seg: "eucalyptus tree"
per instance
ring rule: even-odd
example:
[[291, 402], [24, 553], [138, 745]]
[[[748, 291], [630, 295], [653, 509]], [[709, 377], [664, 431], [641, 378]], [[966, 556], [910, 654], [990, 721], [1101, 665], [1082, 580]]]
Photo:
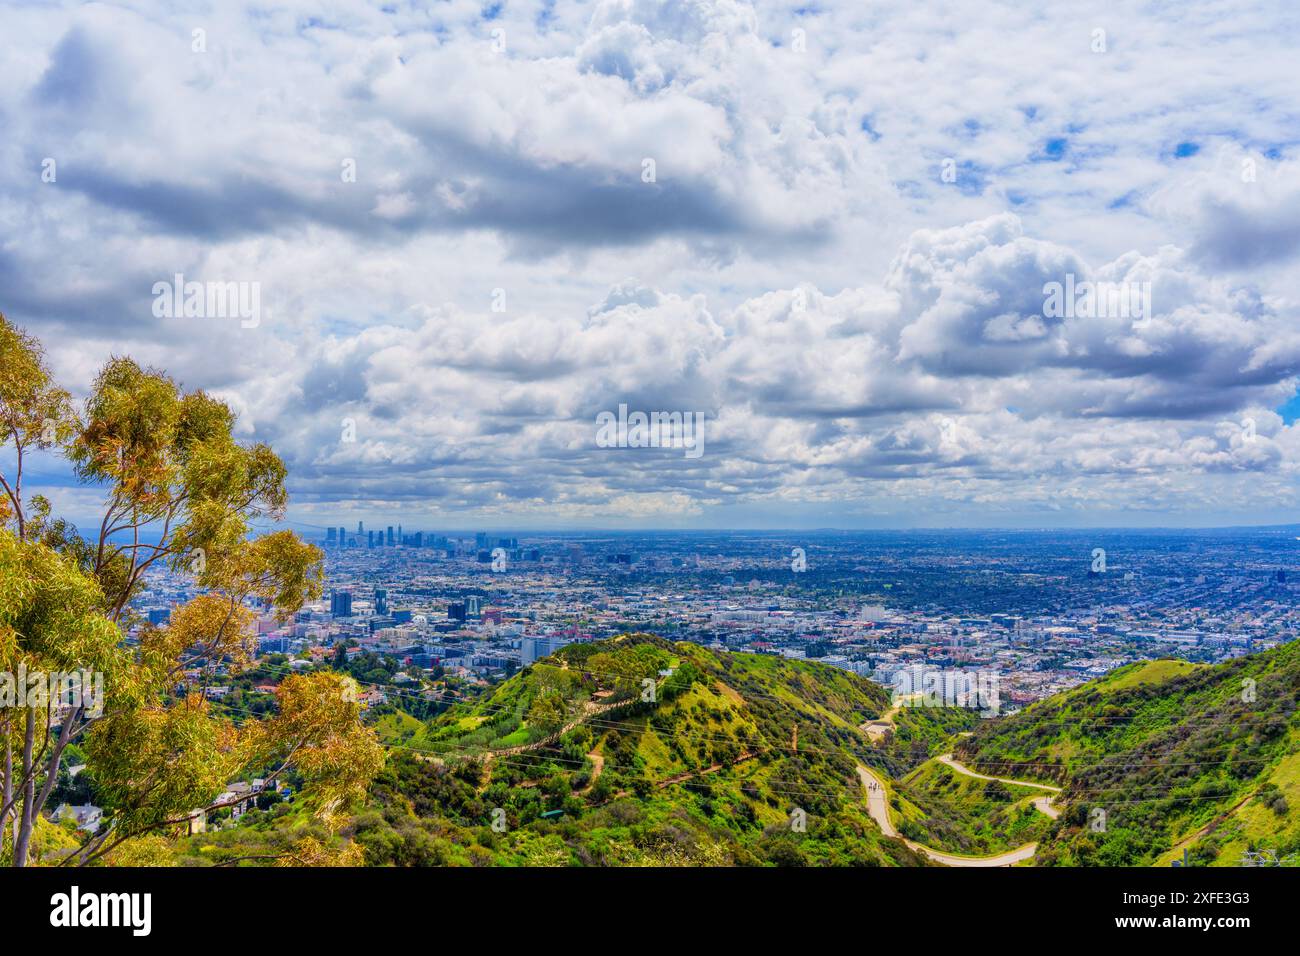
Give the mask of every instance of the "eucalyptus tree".
[[[371, 731], [361, 726], [354, 684], [340, 673], [319, 671], [287, 677], [277, 688], [277, 710], [264, 718], [240, 720], [213, 707], [204, 690], [218, 669], [236, 670], [250, 664], [259, 607], [286, 620], [323, 592], [322, 552], [287, 530], [254, 536], [255, 522], [281, 520], [287, 502], [285, 466], [268, 445], [236, 442], [234, 413], [226, 404], [201, 391], [187, 391], [163, 372], [112, 356], [97, 375], [81, 410], [53, 380], [39, 342], [0, 317], [0, 674], [94, 675], [100, 698], [78, 682], [71, 694], [34, 693], [30, 681], [0, 713], [4, 750], [0, 850], [17, 866], [26, 865], [68, 746], [75, 741], [86, 755], [108, 825], [60, 860], [65, 866], [90, 863], [130, 852], [132, 841], [180, 832], [194, 815], [221, 808], [219, 796], [234, 776], [256, 774], [271, 782], [291, 770], [303, 781], [299, 800], [328, 823], [362, 793], [383, 762], [383, 751]], [[103, 496], [97, 526], [84, 536], [41, 495], [25, 496], [24, 473], [34, 448], [67, 456], [80, 483]], [[130, 609], [152, 568], [192, 576], [197, 596], [175, 610], [161, 627], [137, 620]], [[328, 854], [316, 841], [305, 841], [294, 856], [320, 863]]]

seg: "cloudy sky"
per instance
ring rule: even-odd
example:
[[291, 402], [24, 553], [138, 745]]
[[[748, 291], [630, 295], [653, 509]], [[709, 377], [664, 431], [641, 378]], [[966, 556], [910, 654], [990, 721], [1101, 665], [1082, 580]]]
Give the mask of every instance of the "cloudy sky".
[[[42, 338], [61, 382], [80, 395], [106, 356], [125, 353], [221, 396], [240, 412], [243, 438], [271, 442], [290, 466], [294, 519], [306, 525], [375, 522], [446, 528], [1198, 525], [1300, 521], [1300, 277], [1300, 93], [1294, 67], [1300, 20], [1294, 3], [1151, 2], [1146, 4], [687, 0], [196, 3], [59, 4], [2, 0], [0, 50], [0, 311]], [[619, 408], [704, 414], [704, 450], [600, 447], [595, 416]], [[257, 283], [260, 315], [159, 316], [154, 287], [179, 273], [188, 281]], [[1148, 291], [1141, 314], [1050, 315], [1043, 286], [1068, 279]], [[35, 466], [61, 509], [85, 522], [97, 494], [74, 486], [56, 459]]]

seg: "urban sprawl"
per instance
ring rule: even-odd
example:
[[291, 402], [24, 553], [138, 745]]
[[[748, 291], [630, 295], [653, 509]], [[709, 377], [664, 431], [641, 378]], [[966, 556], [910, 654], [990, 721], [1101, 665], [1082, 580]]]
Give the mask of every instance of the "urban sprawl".
[[[1245, 529], [1234, 532], [751, 532], [522, 534], [407, 532], [399, 525], [369, 528], [361, 521], [353, 528], [299, 530], [325, 551], [327, 582], [323, 597], [284, 622], [267, 613], [258, 619], [257, 657], [278, 661], [284, 672], [373, 655], [389, 665], [359, 690], [365, 706], [425, 699], [436, 709], [502, 680], [566, 644], [637, 632], [700, 643], [716, 650], [814, 659], [902, 690], [922, 690], [923, 677], [937, 675], [941, 690], [978, 674], [995, 676], [1000, 711], [1006, 713], [1134, 660], [1168, 656], [1212, 663], [1293, 640], [1299, 623], [1288, 574], [1300, 543], [1291, 531]], [[187, 576], [156, 574], [136, 607], [142, 619], [158, 625], [196, 590]], [[204, 692], [217, 700], [230, 690], [220, 674], [203, 674]], [[251, 690], [270, 694], [271, 682]]]

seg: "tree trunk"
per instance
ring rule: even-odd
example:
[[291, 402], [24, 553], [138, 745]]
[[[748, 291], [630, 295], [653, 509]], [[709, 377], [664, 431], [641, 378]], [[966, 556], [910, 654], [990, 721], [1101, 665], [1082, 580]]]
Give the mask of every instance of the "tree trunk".
[[33, 812], [35, 800], [35, 775], [32, 765], [32, 754], [35, 736], [36, 716], [35, 708], [29, 707], [27, 711], [23, 753], [23, 805], [22, 813], [15, 836], [14, 866], [26, 867], [29, 844], [34, 823]]
[[10, 804], [13, 796], [12, 787], [12, 767], [13, 763], [12, 744], [9, 734], [10, 728], [8, 718], [4, 724], [5, 738], [4, 742], [3, 789], [0, 795], [0, 805], [6, 808], [0, 817], [0, 852], [1, 854], [8, 834], [8, 823], [13, 810]]

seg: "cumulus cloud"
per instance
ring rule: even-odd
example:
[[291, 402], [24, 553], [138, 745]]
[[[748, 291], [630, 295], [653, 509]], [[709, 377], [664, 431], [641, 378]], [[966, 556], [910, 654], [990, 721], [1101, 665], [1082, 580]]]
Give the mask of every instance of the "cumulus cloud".
[[1236, 271], [1291, 262], [1300, 254], [1300, 162], [1274, 158], [1226, 142], [1194, 172], [1180, 178], [1152, 196], [1151, 207], [1183, 223], [1193, 239], [1189, 254], [1211, 268]]
[[[128, 352], [223, 397], [239, 410], [244, 435], [272, 441], [289, 461], [298, 507], [324, 517], [367, 507], [540, 522], [867, 521], [1145, 511], [1180, 521], [1235, 500], [1243, 513], [1293, 509], [1300, 436], [1280, 411], [1295, 394], [1300, 358], [1293, 263], [1300, 250], [1300, 190], [1291, 132], [1297, 93], [1278, 78], [1290, 56], [1271, 3], [1240, 12], [1231, 31], [1208, 35], [1188, 12], [1081, 12], [1075, 3], [944, 12], [918, 5], [768, 8], [737, 0], [605, 0], [592, 4], [310, 5], [294, 1], [258, 16], [236, 9], [196, 15], [161, 6], [55, 5], [6, 11], [9, 54], [0, 59], [0, 310], [43, 337], [64, 380], [84, 384], [108, 352]], [[228, 318], [158, 319], [150, 308], [153, 283], [173, 278], [258, 282], [266, 310], [254, 329]], [[596, 446], [594, 416], [619, 407], [705, 414], [705, 452]], [[1066, 283], [1135, 291], [1137, 309], [1049, 309], [1047, 288]]]
[[[1073, 250], [1024, 236], [1021, 222], [1006, 215], [913, 236], [878, 282], [830, 296], [811, 286], [772, 291], [714, 315], [701, 294], [687, 297], [627, 281], [614, 285], [584, 318], [434, 309], [415, 327], [373, 329], [351, 339], [324, 342], [300, 361], [309, 368], [273, 421], [295, 423], [275, 438], [305, 485], [323, 497], [360, 487], [415, 500], [446, 497], [483, 507], [551, 500], [602, 515], [610, 498], [672, 503], [857, 497], [887, 481], [896, 496], [969, 496], [991, 482], [1013, 497], [1047, 476], [1067, 489], [1109, 487], [1120, 501], [1172, 507], [1190, 484], [1241, 474], [1265, 475], [1279, 493], [1294, 471], [1291, 430], [1270, 408], [1294, 392], [1300, 345], [1285, 336], [1296, 315], [1267, 308], [1250, 291], [1217, 286], [1172, 248], [1150, 256], [1130, 254], [1090, 270]], [[671, 449], [603, 448], [596, 441], [595, 416], [622, 404], [634, 410], [700, 412], [706, 417], [705, 454], [697, 461]], [[1150, 282], [1154, 306], [1147, 315], [1046, 317], [1043, 286], [1073, 269], [1081, 281]], [[991, 330], [997, 321], [1041, 327], [1044, 334], [1011, 339]], [[357, 442], [340, 441], [340, 416], [356, 421]]]

